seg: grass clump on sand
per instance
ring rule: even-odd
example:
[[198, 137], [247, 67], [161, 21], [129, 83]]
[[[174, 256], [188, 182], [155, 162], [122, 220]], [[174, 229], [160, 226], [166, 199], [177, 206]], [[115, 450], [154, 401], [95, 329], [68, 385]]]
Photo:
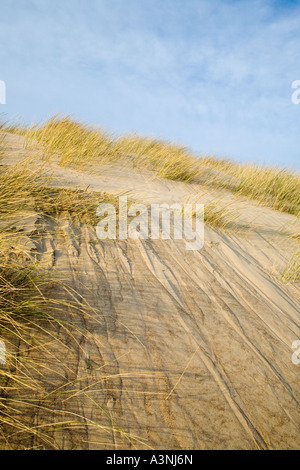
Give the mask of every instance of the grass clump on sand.
[[89, 192], [85, 190], [72, 190], [42, 186], [35, 189], [32, 194], [34, 195], [34, 207], [37, 212], [54, 217], [62, 213], [67, 213], [75, 221], [85, 223], [95, 227], [100, 218], [95, 214], [100, 203], [108, 203], [113, 204], [117, 207], [118, 200], [114, 197], [104, 194], [93, 192]]
[[67, 117], [60, 118], [54, 117], [48, 121], [43, 125], [29, 127], [25, 134], [29, 141], [29, 145], [35, 142], [40, 142], [43, 146], [43, 150], [44, 158], [51, 158], [54, 156], [58, 158], [61, 165], [72, 165], [83, 166], [91, 162], [105, 163], [111, 160], [116, 156], [111, 153], [111, 147], [113, 143], [113, 138], [99, 129], [93, 129], [86, 125], [77, 122]]
[[127, 439], [132, 439], [116, 425], [107, 411], [103, 410], [99, 419], [88, 419], [79, 413], [66, 410], [63, 401], [67, 398], [74, 401], [74, 409], [78, 408], [76, 400], [80, 400], [85, 377], [78, 376], [78, 353], [84, 361], [85, 353], [80, 350], [82, 341], [87, 339], [88, 332], [82, 327], [91, 314], [91, 308], [80, 295], [62, 281], [51, 279], [39, 261], [38, 254], [34, 248], [34, 241], [40, 241], [46, 235], [38, 232], [38, 225], [28, 229], [21, 223], [25, 213], [34, 213], [39, 218], [53, 216], [66, 212], [73, 218], [80, 221], [92, 221], [95, 207], [100, 203], [99, 198], [105, 200], [106, 196], [88, 194], [84, 192], [62, 190], [43, 186], [44, 178], [36, 171], [22, 163], [10, 167], [0, 166], [0, 338], [6, 345], [6, 362], [0, 365], [0, 449], [59, 449], [54, 433], [65, 431], [82, 433], [82, 429], [99, 427], [107, 431], [120, 432]]
[[300, 175], [287, 169], [267, 167], [255, 164], [244, 164], [208, 156], [199, 157], [193, 154], [186, 148], [167, 141], [131, 134], [120, 136], [113, 136], [103, 131], [75, 121], [68, 116], [64, 117], [55, 116], [45, 123], [27, 128], [23, 125], [3, 123], [1, 129], [11, 132], [23, 134], [26, 138], [28, 146], [38, 143], [42, 145], [45, 158], [57, 158], [61, 165], [73, 165], [82, 168], [91, 163], [104, 165], [122, 160], [139, 169], [144, 168], [150, 169], [159, 177], [188, 182], [198, 182], [202, 185], [225, 189], [231, 192], [245, 196], [277, 210], [300, 216]]
[[[289, 261], [282, 274], [282, 280], [286, 282], [291, 282], [295, 283], [300, 281], [300, 252], [298, 249], [294, 254]], [[289, 236], [292, 239], [296, 240], [299, 245], [300, 241], [300, 232], [294, 232], [293, 234]]]
[[34, 337], [38, 337], [45, 327], [46, 318], [50, 308], [51, 301], [41, 293], [44, 286], [44, 281], [40, 275], [36, 275], [37, 264], [35, 258], [25, 246], [23, 235], [11, 227], [11, 219], [20, 211], [29, 209], [33, 201], [29, 188], [33, 186], [34, 178], [19, 168], [14, 167], [5, 171], [1, 171], [0, 188], [0, 225], [0, 326], [1, 340], [5, 340], [6, 348], [6, 364], [0, 367], [0, 423], [2, 431], [0, 437], [1, 445], [10, 447], [16, 435], [22, 443], [24, 436], [39, 436], [44, 443], [43, 433], [35, 430], [21, 417], [21, 409], [32, 410], [34, 405], [28, 406], [30, 399], [33, 403], [42, 390], [38, 370], [40, 366], [38, 360], [33, 362], [25, 358], [21, 352], [22, 348], [29, 350], [34, 347]]
[[[29, 442], [33, 439], [42, 446], [51, 447], [51, 440], [42, 429], [36, 429], [29, 423], [33, 412], [37, 413], [46, 403], [42, 404], [42, 397], [45, 393], [45, 387], [44, 376], [55, 376], [55, 367], [45, 367], [38, 358], [42, 355], [45, 343], [53, 344], [53, 324], [61, 324], [66, 331], [66, 325], [62, 325], [59, 320], [55, 318], [55, 313], [61, 306], [58, 301], [42, 293], [53, 282], [44, 277], [39, 269], [37, 260], [34, 255], [24, 242], [24, 232], [16, 229], [13, 222], [24, 212], [33, 209], [34, 203], [33, 190], [36, 186], [36, 172], [27, 172], [22, 164], [9, 168], [1, 168], [0, 191], [0, 326], [1, 340], [5, 341], [6, 349], [6, 363], [0, 367], [0, 423], [1, 429], [0, 442], [2, 448], [12, 448], [17, 441], [19, 448], [27, 448]], [[33, 361], [29, 353], [36, 349], [36, 356]], [[67, 309], [67, 301], [63, 306]]]
[[222, 205], [216, 201], [205, 204], [204, 209], [204, 222], [208, 225], [214, 228], [217, 228], [221, 230], [238, 230], [239, 226], [241, 228], [238, 222], [239, 218], [239, 213], [235, 210], [231, 208], [227, 205], [227, 206]]
[[289, 262], [284, 271], [282, 275], [282, 279], [287, 282], [299, 282], [300, 280], [300, 252], [296, 252], [292, 257]]
[[113, 163], [125, 158], [134, 166], [151, 169], [160, 177], [183, 181], [191, 181], [198, 172], [197, 164], [194, 158], [187, 149], [166, 141], [147, 138], [136, 135], [112, 136], [100, 129], [96, 129], [67, 117], [53, 117], [44, 124], [25, 128], [16, 124], [7, 124], [2, 126], [6, 131], [25, 135], [28, 147], [36, 145], [36, 141], [43, 145], [44, 159], [56, 157], [61, 165], [68, 165], [83, 168], [90, 163], [103, 164]]
[[197, 174], [199, 170], [196, 160], [190, 153], [187, 148], [179, 146], [171, 142], [139, 136], [140, 135], [125, 135], [116, 140], [114, 146], [114, 150], [120, 155], [124, 157], [129, 156], [132, 160], [135, 166], [140, 166], [148, 168], [155, 171], [158, 177], [188, 182], [192, 180]]
[[[238, 232], [251, 229], [253, 230], [256, 227], [247, 225], [241, 222], [241, 213], [230, 203], [225, 204], [223, 200], [217, 199], [207, 202], [205, 200], [203, 196], [201, 199], [197, 198], [191, 201], [189, 198], [188, 203], [199, 204], [204, 204], [204, 223], [212, 228], [217, 229], [221, 231], [231, 231]], [[196, 211], [193, 211], [193, 217], [196, 217]]]
[[[242, 164], [211, 158], [201, 160], [203, 164], [209, 166], [217, 171], [210, 183], [213, 186], [228, 189], [233, 192], [243, 195], [279, 210], [290, 213], [299, 217], [300, 215], [300, 175], [286, 169], [265, 167], [254, 164]], [[229, 176], [229, 179], [223, 175]]]

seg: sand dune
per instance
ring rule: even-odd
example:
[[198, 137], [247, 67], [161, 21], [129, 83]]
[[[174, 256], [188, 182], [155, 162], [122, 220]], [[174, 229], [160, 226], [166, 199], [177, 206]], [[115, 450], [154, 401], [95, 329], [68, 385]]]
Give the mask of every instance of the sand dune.
[[[299, 230], [299, 220], [290, 215], [259, 206], [245, 198], [235, 198], [228, 192], [213, 191], [196, 184], [189, 184], [159, 179], [149, 172], [140, 173], [119, 165], [104, 169], [93, 167], [90, 172], [60, 167], [53, 162], [48, 169], [55, 186], [118, 194], [126, 192], [132, 199], [142, 202], [181, 203], [205, 193], [204, 200], [209, 201], [221, 197], [234, 203], [244, 223], [253, 223], [256, 228], [246, 233], [222, 232], [206, 226], [204, 248], [198, 251], [186, 251], [183, 240], [97, 240], [94, 228], [84, 224], [76, 227], [68, 215], [57, 216], [56, 220], [36, 213], [20, 214], [17, 219], [24, 229], [24, 236], [46, 272], [64, 281], [90, 305], [89, 316], [75, 316], [65, 309], [65, 321], [75, 322], [77, 347], [70, 347], [62, 331], [55, 332], [62, 343], [50, 345], [40, 357], [46, 364], [51, 363], [60, 374], [45, 371], [43, 380], [45, 389], [64, 387], [66, 380], [75, 391], [66, 400], [61, 395], [53, 397], [53, 408], [62, 410], [60, 415], [42, 407], [26, 420], [37, 426], [69, 419], [71, 414], [83, 416], [86, 425], [81, 428], [55, 429], [52, 434], [56, 447], [62, 449], [294, 449], [300, 446], [299, 367], [292, 362], [292, 343], [299, 338], [300, 286], [283, 283], [279, 275], [297, 248], [297, 242], [286, 237], [289, 231]], [[6, 140], [8, 152], [3, 164], [7, 165], [24, 158], [22, 137], [7, 135]], [[23, 348], [24, 356], [34, 357], [35, 350]], [[26, 445], [16, 439], [15, 448]], [[97, 423], [114, 429], [107, 429], [90, 423]], [[57, 290], [56, 296], [64, 296], [63, 291]]]

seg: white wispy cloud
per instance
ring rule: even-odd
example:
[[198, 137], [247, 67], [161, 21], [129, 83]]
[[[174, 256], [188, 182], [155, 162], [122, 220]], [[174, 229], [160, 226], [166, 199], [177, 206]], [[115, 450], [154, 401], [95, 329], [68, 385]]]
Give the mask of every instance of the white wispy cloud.
[[291, 82], [300, 78], [300, 5], [296, 2], [247, 0], [222, 2], [203, 0], [142, 0], [97, 0], [64, 2], [43, 0], [2, 0], [0, 24], [0, 78], [7, 82], [7, 104], [3, 112], [22, 115], [28, 119], [40, 119], [54, 112], [69, 112], [94, 123], [103, 124], [118, 131], [133, 130], [159, 135], [189, 144], [198, 152], [211, 152], [243, 159], [258, 159], [275, 163], [300, 165], [298, 154], [300, 106], [291, 105]]

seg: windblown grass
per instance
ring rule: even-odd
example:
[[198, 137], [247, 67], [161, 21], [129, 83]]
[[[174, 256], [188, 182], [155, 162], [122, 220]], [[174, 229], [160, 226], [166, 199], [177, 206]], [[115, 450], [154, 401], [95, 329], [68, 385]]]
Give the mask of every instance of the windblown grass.
[[[300, 281], [300, 253], [299, 248], [294, 254], [289, 261], [282, 274], [282, 280], [285, 282], [290, 282], [295, 283]], [[298, 231], [294, 231], [288, 235], [289, 238], [298, 242], [298, 245], [300, 242], [300, 232]]]
[[300, 279], [300, 252], [296, 252], [292, 257], [289, 262], [282, 274], [282, 279], [287, 282], [298, 282]]
[[[0, 339], [4, 341], [6, 346], [6, 365], [0, 365], [0, 449], [59, 449], [54, 432], [80, 432], [88, 427], [99, 427], [105, 432], [117, 432], [134, 444], [139, 438], [129, 435], [118, 426], [108, 412], [100, 405], [101, 416], [96, 419], [88, 419], [79, 413], [66, 410], [63, 402], [67, 398], [74, 401], [74, 378], [80, 382], [80, 378], [77, 373], [78, 363], [78, 354], [82, 354], [82, 360], [86, 361], [88, 371], [88, 358], [81, 348], [81, 343], [88, 333], [82, 329], [82, 323], [91, 316], [91, 308], [81, 296], [61, 281], [52, 279], [47, 275], [34, 250], [25, 244], [31, 240], [31, 235], [16, 227], [15, 222], [22, 218], [25, 210], [46, 217], [66, 213], [80, 221], [90, 221], [95, 208], [99, 203], [99, 196], [83, 193], [44, 187], [42, 174], [23, 163], [10, 167], [0, 166]], [[33, 234], [33, 239], [37, 240], [44, 235], [36, 229]], [[79, 388], [75, 391], [78, 396], [85, 392]], [[39, 416], [39, 423], [35, 425], [35, 416]], [[103, 371], [103, 382], [106, 377]]]
[[106, 194], [102, 194], [85, 190], [71, 190], [59, 188], [55, 188], [44, 186], [40, 186], [30, 193], [34, 195], [34, 207], [37, 212], [54, 217], [63, 213], [67, 213], [75, 221], [85, 223], [95, 227], [100, 218], [95, 214], [100, 203], [107, 203], [114, 204], [117, 209], [118, 199]]
[[[9, 448], [14, 446], [28, 448], [57, 448], [51, 431], [58, 425], [63, 430], [91, 426], [97, 426], [123, 433], [108, 415], [103, 422], [88, 421], [79, 414], [62, 414], [63, 406], [59, 400], [61, 394], [66, 401], [69, 393], [79, 395], [83, 393], [80, 388], [74, 389], [74, 383], [79, 381], [71, 365], [66, 364], [61, 351], [68, 355], [80, 346], [81, 331], [76, 325], [78, 315], [85, 317], [89, 311], [89, 307], [82, 298], [65, 286], [47, 278], [33, 252], [24, 245], [24, 233], [14, 228], [13, 220], [24, 210], [52, 217], [65, 213], [81, 221], [95, 225], [96, 209], [100, 202], [109, 200], [105, 196], [85, 191], [74, 191], [47, 187], [40, 172], [23, 163], [7, 168], [1, 166], [0, 193], [0, 332], [8, 347], [7, 364], [0, 369], [0, 445]], [[114, 163], [120, 160], [127, 161], [134, 167], [151, 169], [159, 177], [188, 182], [199, 180], [204, 185], [227, 189], [299, 217], [300, 193], [299, 175], [286, 170], [241, 164], [205, 157], [198, 159], [185, 148], [166, 141], [141, 137], [136, 135], [114, 136], [67, 118], [54, 117], [45, 124], [28, 128], [24, 125], [4, 123], [0, 126], [0, 156], [5, 131], [25, 135], [28, 148], [41, 144], [44, 160], [56, 158], [60, 164], [83, 168], [90, 163], [103, 164]], [[239, 213], [218, 201], [205, 205], [205, 222], [211, 226], [222, 230], [239, 229]], [[290, 261], [282, 276], [283, 280], [296, 282], [299, 278], [299, 252]], [[32, 417], [42, 412], [58, 418], [54, 422], [37, 428], [32, 425]], [[63, 341], [57, 337], [57, 328], [64, 333], [68, 340]], [[48, 295], [55, 283], [56, 298]], [[56, 399], [54, 408], [51, 399], [54, 395]], [[87, 371], [91, 367], [87, 359]]]
[[36, 142], [42, 144], [44, 159], [56, 157], [60, 164], [83, 168], [90, 163], [99, 164], [113, 163], [125, 158], [134, 166], [152, 169], [160, 177], [183, 181], [190, 181], [194, 178], [198, 171], [197, 163], [187, 149], [166, 141], [155, 139], [146, 138], [136, 135], [112, 136], [100, 129], [95, 129], [75, 121], [68, 117], [56, 117], [52, 118], [44, 124], [30, 127], [26, 130], [22, 126], [6, 124], [2, 127], [9, 132], [19, 133], [25, 135], [27, 139], [27, 147], [36, 146]]
[[54, 156], [58, 158], [61, 165], [72, 165], [83, 166], [91, 162], [104, 163], [112, 160], [115, 156], [111, 151], [111, 147], [113, 143], [113, 138], [101, 130], [93, 129], [86, 125], [77, 122], [67, 117], [61, 119], [54, 117], [48, 121], [43, 125], [30, 127], [25, 134], [28, 139], [28, 146], [33, 143], [38, 142], [43, 145], [44, 158], [51, 158]]
[[24, 171], [24, 167], [17, 166], [1, 172], [0, 187], [0, 323], [1, 339], [5, 340], [7, 353], [5, 366], [0, 367], [0, 422], [1, 428], [0, 443], [9, 449], [16, 433], [22, 440], [26, 434], [25, 440], [38, 437], [43, 445], [50, 444], [49, 439], [44, 433], [34, 429], [21, 416], [24, 408], [30, 416], [44, 391], [39, 377], [41, 364], [38, 359], [33, 361], [20, 352], [24, 348], [28, 350], [34, 347], [35, 338], [51, 341], [51, 326], [54, 310], [57, 306], [56, 302], [42, 294], [45, 286], [49, 284], [37, 269], [38, 265], [36, 259], [24, 245], [23, 234], [11, 228], [11, 217], [15, 217], [19, 211], [31, 209], [34, 201], [31, 191], [35, 184], [35, 179], [32, 173]]
[[217, 171], [210, 181], [211, 186], [228, 189], [232, 192], [237, 193], [258, 201], [263, 204], [273, 207], [277, 210], [290, 213], [299, 217], [300, 215], [300, 175], [286, 169], [265, 167], [254, 164], [239, 164], [232, 162], [211, 158], [201, 160], [205, 165], [210, 167]]
[[195, 159], [190, 153], [187, 148], [178, 146], [171, 142], [148, 138], [137, 135], [126, 135], [116, 140], [113, 148], [116, 153], [124, 158], [130, 156], [135, 166], [140, 166], [148, 168], [155, 171], [158, 177], [189, 182], [196, 176], [199, 170]]
[[[204, 194], [202, 197], [198, 198], [188, 199], [187, 203], [200, 204], [204, 204], [204, 223], [209, 226], [215, 229], [222, 231], [242, 232], [251, 230], [256, 228], [252, 225], [251, 227], [247, 225], [241, 221], [241, 214], [239, 210], [231, 203], [226, 203], [219, 199], [212, 200], [207, 202], [204, 198]], [[193, 213], [194, 218], [196, 215], [196, 210]]]
[[221, 204], [220, 201], [215, 201], [205, 204], [204, 209], [204, 222], [211, 227], [219, 229], [224, 231], [229, 230], [233, 230], [237, 231], [242, 226], [239, 223], [240, 215], [236, 209], [234, 209], [228, 205]]
[[23, 124], [13, 123], [2, 123], [2, 129], [7, 131], [25, 135], [29, 147], [37, 142], [41, 144], [44, 152], [44, 158], [58, 158], [61, 165], [73, 165], [83, 168], [90, 163], [97, 164], [103, 164], [114, 163], [121, 159], [138, 168], [147, 168], [153, 170], [158, 177], [188, 182], [193, 181], [199, 181], [203, 185], [226, 189], [230, 191], [258, 201], [275, 209], [293, 214], [299, 217], [300, 213], [300, 175], [287, 169], [266, 167], [255, 164], [244, 164], [208, 156], [200, 157], [194, 155], [186, 148], [167, 141], [140, 136], [135, 134], [119, 136], [111, 135], [100, 129], [95, 129], [85, 124], [79, 123], [68, 116], [64, 117], [55, 116], [45, 123], [27, 128]]

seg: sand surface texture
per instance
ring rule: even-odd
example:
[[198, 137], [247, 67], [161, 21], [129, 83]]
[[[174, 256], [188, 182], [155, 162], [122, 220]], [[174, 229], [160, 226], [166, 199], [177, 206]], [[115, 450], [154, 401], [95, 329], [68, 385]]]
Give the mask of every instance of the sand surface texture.
[[[84, 417], [84, 426], [64, 430], [59, 428], [52, 432], [53, 441], [58, 449], [292, 449], [300, 448], [299, 367], [292, 362], [292, 343], [300, 338], [300, 286], [282, 283], [280, 274], [297, 248], [296, 242], [289, 239], [284, 231], [299, 230], [299, 221], [295, 217], [260, 206], [244, 198], [233, 198], [244, 222], [255, 222], [255, 228], [247, 233], [221, 232], [206, 226], [204, 247], [198, 251], [186, 251], [184, 240], [98, 240], [94, 228], [83, 224], [75, 226], [70, 217], [63, 214], [55, 219], [33, 213], [23, 214], [19, 219], [24, 228], [24, 237], [48, 273], [55, 278], [63, 280], [90, 305], [89, 315], [84, 316], [71, 314], [66, 307], [65, 320], [75, 322], [77, 347], [69, 345], [61, 330], [56, 331], [61, 346], [49, 345], [42, 359], [61, 373], [54, 375], [45, 369], [44, 389], [63, 388], [67, 381], [73, 392], [65, 398], [62, 394], [53, 395], [53, 409], [60, 409], [60, 415], [44, 408], [25, 419], [36, 426], [70, 419], [71, 415]], [[118, 194], [124, 192], [140, 202], [181, 203], [203, 193], [209, 201], [219, 194], [198, 184], [187, 184], [155, 178], [150, 172], [137, 173], [123, 166], [108, 168], [104, 171], [95, 167], [92, 174], [62, 167], [52, 162], [48, 169], [54, 176], [53, 185]], [[24, 158], [22, 137], [8, 135], [6, 139], [7, 156], [3, 164], [7, 165]], [[24, 349], [23, 354], [34, 357], [35, 350]], [[233, 200], [231, 193], [222, 193], [223, 199]]]

